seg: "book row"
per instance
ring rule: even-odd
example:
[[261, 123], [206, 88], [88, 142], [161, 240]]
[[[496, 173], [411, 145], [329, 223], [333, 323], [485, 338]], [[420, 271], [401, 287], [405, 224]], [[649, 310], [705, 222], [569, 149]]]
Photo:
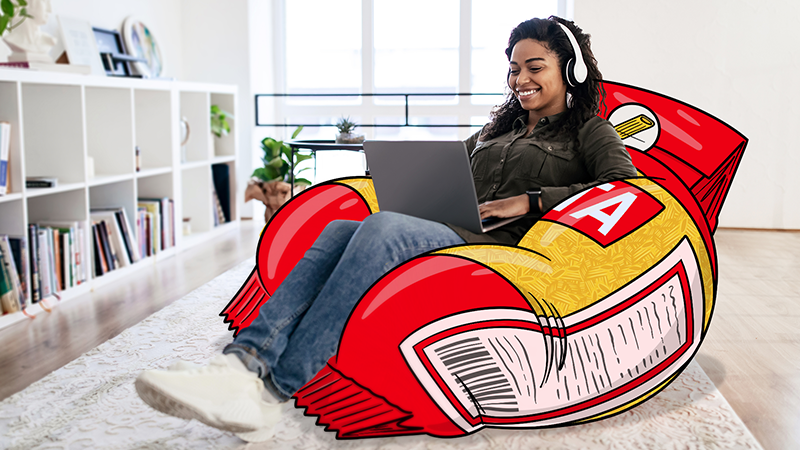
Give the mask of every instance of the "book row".
[[132, 228], [125, 208], [92, 209], [89, 224], [83, 221], [51, 221], [28, 225], [28, 236], [10, 236], [0, 235], [0, 296], [3, 314], [17, 312], [52, 295], [85, 282], [91, 277], [98, 277], [120, 268], [128, 266], [175, 245], [174, 202], [170, 198], [157, 199], [140, 199], [137, 207], [136, 228]]
[[11, 126], [9, 122], [3, 122], [0, 122], [0, 195], [7, 195], [10, 182], [9, 177], [10, 175], [9, 164], [10, 142], [10, 138]]

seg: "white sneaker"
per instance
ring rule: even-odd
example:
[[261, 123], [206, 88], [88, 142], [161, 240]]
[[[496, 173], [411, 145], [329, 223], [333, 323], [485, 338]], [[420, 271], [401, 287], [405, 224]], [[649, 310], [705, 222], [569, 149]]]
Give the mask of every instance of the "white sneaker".
[[183, 360], [179, 360], [168, 366], [167, 370], [172, 371], [184, 371], [198, 369], [202, 368], [203, 366], [187, 361]]
[[[184, 419], [194, 419], [216, 428], [236, 433], [256, 433], [263, 438], [265, 427], [274, 430], [274, 426], [280, 419], [282, 405], [270, 405], [262, 400], [263, 383], [256, 374], [247, 370], [235, 355], [217, 355], [208, 366], [183, 370], [151, 370], [142, 372], [137, 378], [135, 386], [140, 397], [149, 405], [160, 412]], [[269, 439], [271, 435], [263, 439]]]

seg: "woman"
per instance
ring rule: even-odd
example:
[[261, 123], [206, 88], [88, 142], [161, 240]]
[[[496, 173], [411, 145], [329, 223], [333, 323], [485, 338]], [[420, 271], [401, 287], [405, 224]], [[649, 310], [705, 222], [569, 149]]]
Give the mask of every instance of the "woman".
[[[527, 213], [527, 217], [485, 234], [475, 234], [461, 228], [393, 213], [375, 213], [362, 222], [338, 221], [331, 222], [260, 311], [258, 318], [238, 335], [210, 365], [201, 369], [182, 362], [167, 371], [144, 371], [136, 381], [137, 390], [144, 401], [160, 411], [183, 418], [195, 418], [214, 427], [234, 432], [247, 441], [268, 440], [280, 418], [281, 404], [315, 376], [335, 352], [347, 318], [362, 294], [381, 276], [411, 257], [445, 246], [477, 242], [516, 244], [543, 211], [588, 185], [637, 175], [629, 156], [612, 125], [596, 116], [601, 99], [598, 82], [602, 78], [591, 51], [589, 37], [572, 23], [553, 17], [526, 21], [513, 30], [506, 53], [509, 59], [508, 87], [511, 91], [506, 102], [493, 112], [490, 123], [466, 141], [472, 160], [472, 168], [482, 217], [509, 217]], [[581, 50], [576, 51], [570, 40], [575, 39]], [[577, 70], [564, 71], [575, 64]]]

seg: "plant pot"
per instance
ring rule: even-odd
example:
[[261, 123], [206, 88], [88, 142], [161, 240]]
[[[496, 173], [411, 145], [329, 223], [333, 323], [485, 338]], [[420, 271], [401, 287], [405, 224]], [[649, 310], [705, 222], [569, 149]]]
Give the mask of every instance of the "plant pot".
[[360, 134], [350, 133], [341, 133], [336, 135], [336, 143], [341, 144], [360, 144], [364, 142], [365, 136]]
[[[254, 199], [261, 201], [266, 206], [265, 215], [265, 221], [269, 221], [272, 215], [287, 201], [292, 197], [290, 184], [279, 180], [275, 180], [266, 182], [256, 178], [251, 178], [248, 183], [245, 193], [245, 202]], [[298, 194], [308, 187], [306, 184], [296, 184], [294, 188], [294, 195]]]

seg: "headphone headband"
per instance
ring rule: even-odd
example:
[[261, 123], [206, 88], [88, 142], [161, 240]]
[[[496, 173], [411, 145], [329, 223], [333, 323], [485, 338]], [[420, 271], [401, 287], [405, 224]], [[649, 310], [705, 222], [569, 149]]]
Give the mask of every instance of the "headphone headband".
[[571, 31], [563, 23], [556, 21], [556, 22], [563, 30], [567, 36], [572, 46], [575, 57], [569, 60], [565, 68], [566, 77], [568, 82], [571, 87], [575, 87], [586, 80], [588, 74], [588, 70], [585, 63], [579, 46], [576, 39]]

